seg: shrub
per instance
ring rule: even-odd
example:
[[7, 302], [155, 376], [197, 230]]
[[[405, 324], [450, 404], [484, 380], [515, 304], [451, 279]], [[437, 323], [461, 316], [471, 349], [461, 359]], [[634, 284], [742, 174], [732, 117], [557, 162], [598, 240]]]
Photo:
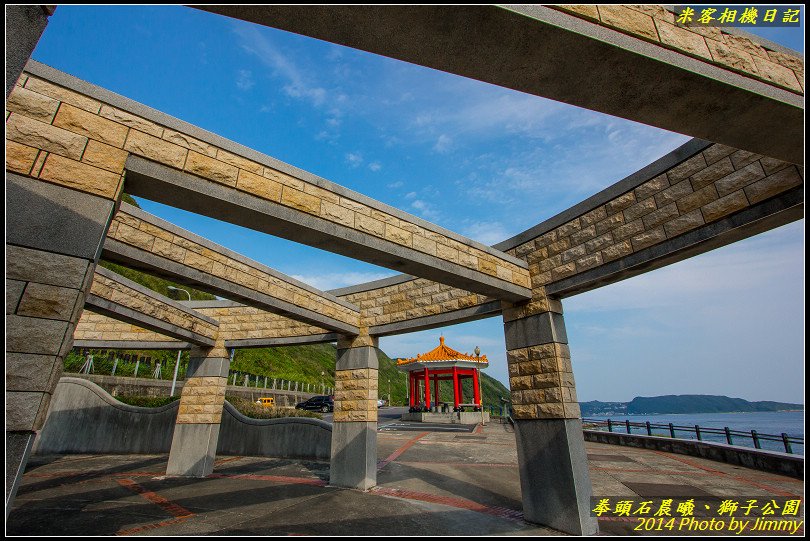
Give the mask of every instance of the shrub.
[[179, 395], [170, 397], [162, 396], [126, 395], [125, 395], [121, 395], [114, 397], [118, 400], [126, 404], [143, 407], [160, 407], [180, 399]]
[[256, 419], [266, 419], [290, 417], [305, 417], [321, 419], [324, 417], [316, 413], [304, 410], [298, 410], [290, 408], [266, 407], [257, 404], [251, 400], [231, 395], [225, 397], [239, 412], [248, 417]]

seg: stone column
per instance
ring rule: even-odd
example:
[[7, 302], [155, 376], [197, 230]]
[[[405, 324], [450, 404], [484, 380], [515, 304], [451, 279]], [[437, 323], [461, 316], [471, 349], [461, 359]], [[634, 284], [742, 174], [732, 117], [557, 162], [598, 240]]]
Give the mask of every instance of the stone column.
[[6, 90], [7, 98], [16, 83], [38, 42], [48, 23], [48, 17], [54, 13], [56, 5], [8, 5], [5, 10], [6, 16]]
[[[72, 349], [74, 329], [83, 309], [85, 296], [90, 287], [101, 248], [115, 208], [115, 201], [7, 172], [6, 177], [6, 487], [6, 515], [10, 509], [36, 433], [44, 423], [50, 400], [62, 371], [63, 358]], [[6, 167], [15, 167], [21, 163], [11, 155]]]
[[204, 477], [212, 473], [213, 469], [224, 403], [230, 360], [223, 340], [218, 339], [213, 348], [193, 347], [190, 351], [190, 357], [186, 380], [182, 390], [181, 399], [170, 451], [167, 469], [167, 476], [194, 477]]
[[543, 297], [521, 307], [505, 308], [503, 312], [512, 401], [513, 406], [524, 515], [526, 520], [548, 526], [575, 535], [590, 535], [598, 532], [596, 518], [590, 515], [590, 500], [592, 488], [589, 476], [579, 407], [576, 396], [570, 356], [560, 302]]
[[338, 342], [334, 398], [335, 402], [333, 424], [330, 471], [330, 485], [366, 490], [376, 486], [377, 434], [378, 359], [377, 354], [378, 340], [365, 333], [358, 336], [341, 337]]

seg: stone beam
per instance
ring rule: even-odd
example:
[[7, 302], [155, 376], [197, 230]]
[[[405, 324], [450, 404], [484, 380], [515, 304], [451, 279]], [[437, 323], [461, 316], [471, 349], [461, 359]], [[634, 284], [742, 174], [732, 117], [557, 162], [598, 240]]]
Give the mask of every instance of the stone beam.
[[568, 6], [569, 12], [543, 6], [217, 6], [198, 7], [204, 10], [340, 44], [670, 130], [683, 133], [799, 164], [803, 162], [803, 58], [797, 53], [754, 37], [712, 29], [687, 29], [675, 26], [673, 14], [660, 6]]
[[102, 257], [186, 283], [192, 286], [254, 306], [325, 328], [345, 332], [358, 332], [359, 313], [356, 306], [321, 291], [145, 212], [123, 202], [109, 230]]
[[74, 340], [74, 348], [80, 348], [106, 350], [184, 350], [192, 348], [192, 344], [175, 340], [167, 341], [126, 341], [104, 340]]
[[85, 306], [88, 310], [184, 341], [203, 346], [213, 346], [219, 326], [217, 321], [197, 312], [104, 268], [97, 267], [91, 289], [85, 300]]
[[125, 168], [128, 193], [390, 268], [399, 270], [505, 300], [518, 301], [530, 297], [528, 272], [525, 262], [331, 182], [31, 60], [10, 98], [7, 131], [13, 170], [49, 182], [113, 199], [117, 193], [121, 174]]

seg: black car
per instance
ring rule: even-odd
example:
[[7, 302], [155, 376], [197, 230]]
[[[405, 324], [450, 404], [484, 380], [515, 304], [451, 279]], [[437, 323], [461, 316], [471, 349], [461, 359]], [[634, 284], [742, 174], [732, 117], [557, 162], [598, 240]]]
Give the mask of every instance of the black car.
[[334, 411], [334, 402], [332, 396], [314, 396], [304, 402], [299, 403], [294, 407], [297, 409], [319, 411], [325, 413]]

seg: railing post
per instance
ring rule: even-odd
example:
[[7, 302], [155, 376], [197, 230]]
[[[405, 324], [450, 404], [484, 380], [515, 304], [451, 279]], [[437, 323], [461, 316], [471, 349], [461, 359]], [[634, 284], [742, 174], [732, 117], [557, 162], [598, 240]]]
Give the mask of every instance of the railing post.
[[652, 436], [651, 423], [648, 421], [646, 421], [646, 425], [647, 435]]
[[674, 423], [670, 423], [668, 424], [671, 438], [676, 438], [675, 431], [673, 424]]
[[729, 445], [733, 445], [731, 432], [729, 428], [730, 427], [724, 427], [725, 434], [726, 436], [727, 442]]
[[611, 419], [608, 419], [607, 421], [608, 431], [611, 432], [612, 432], [612, 423]]
[[631, 434], [631, 425], [629, 419], [628, 419], [625, 421], [627, 434]]
[[761, 449], [759, 438], [756, 431], [752, 429], [751, 432], [753, 443], [755, 448], [757, 449]]
[[781, 434], [786, 453], [792, 454], [793, 453], [790, 441], [788, 436], [787, 433], [783, 433]]
[[695, 427], [696, 437], [698, 441], [702, 441], [701, 437], [702, 438], [699, 425], [695, 425]]

